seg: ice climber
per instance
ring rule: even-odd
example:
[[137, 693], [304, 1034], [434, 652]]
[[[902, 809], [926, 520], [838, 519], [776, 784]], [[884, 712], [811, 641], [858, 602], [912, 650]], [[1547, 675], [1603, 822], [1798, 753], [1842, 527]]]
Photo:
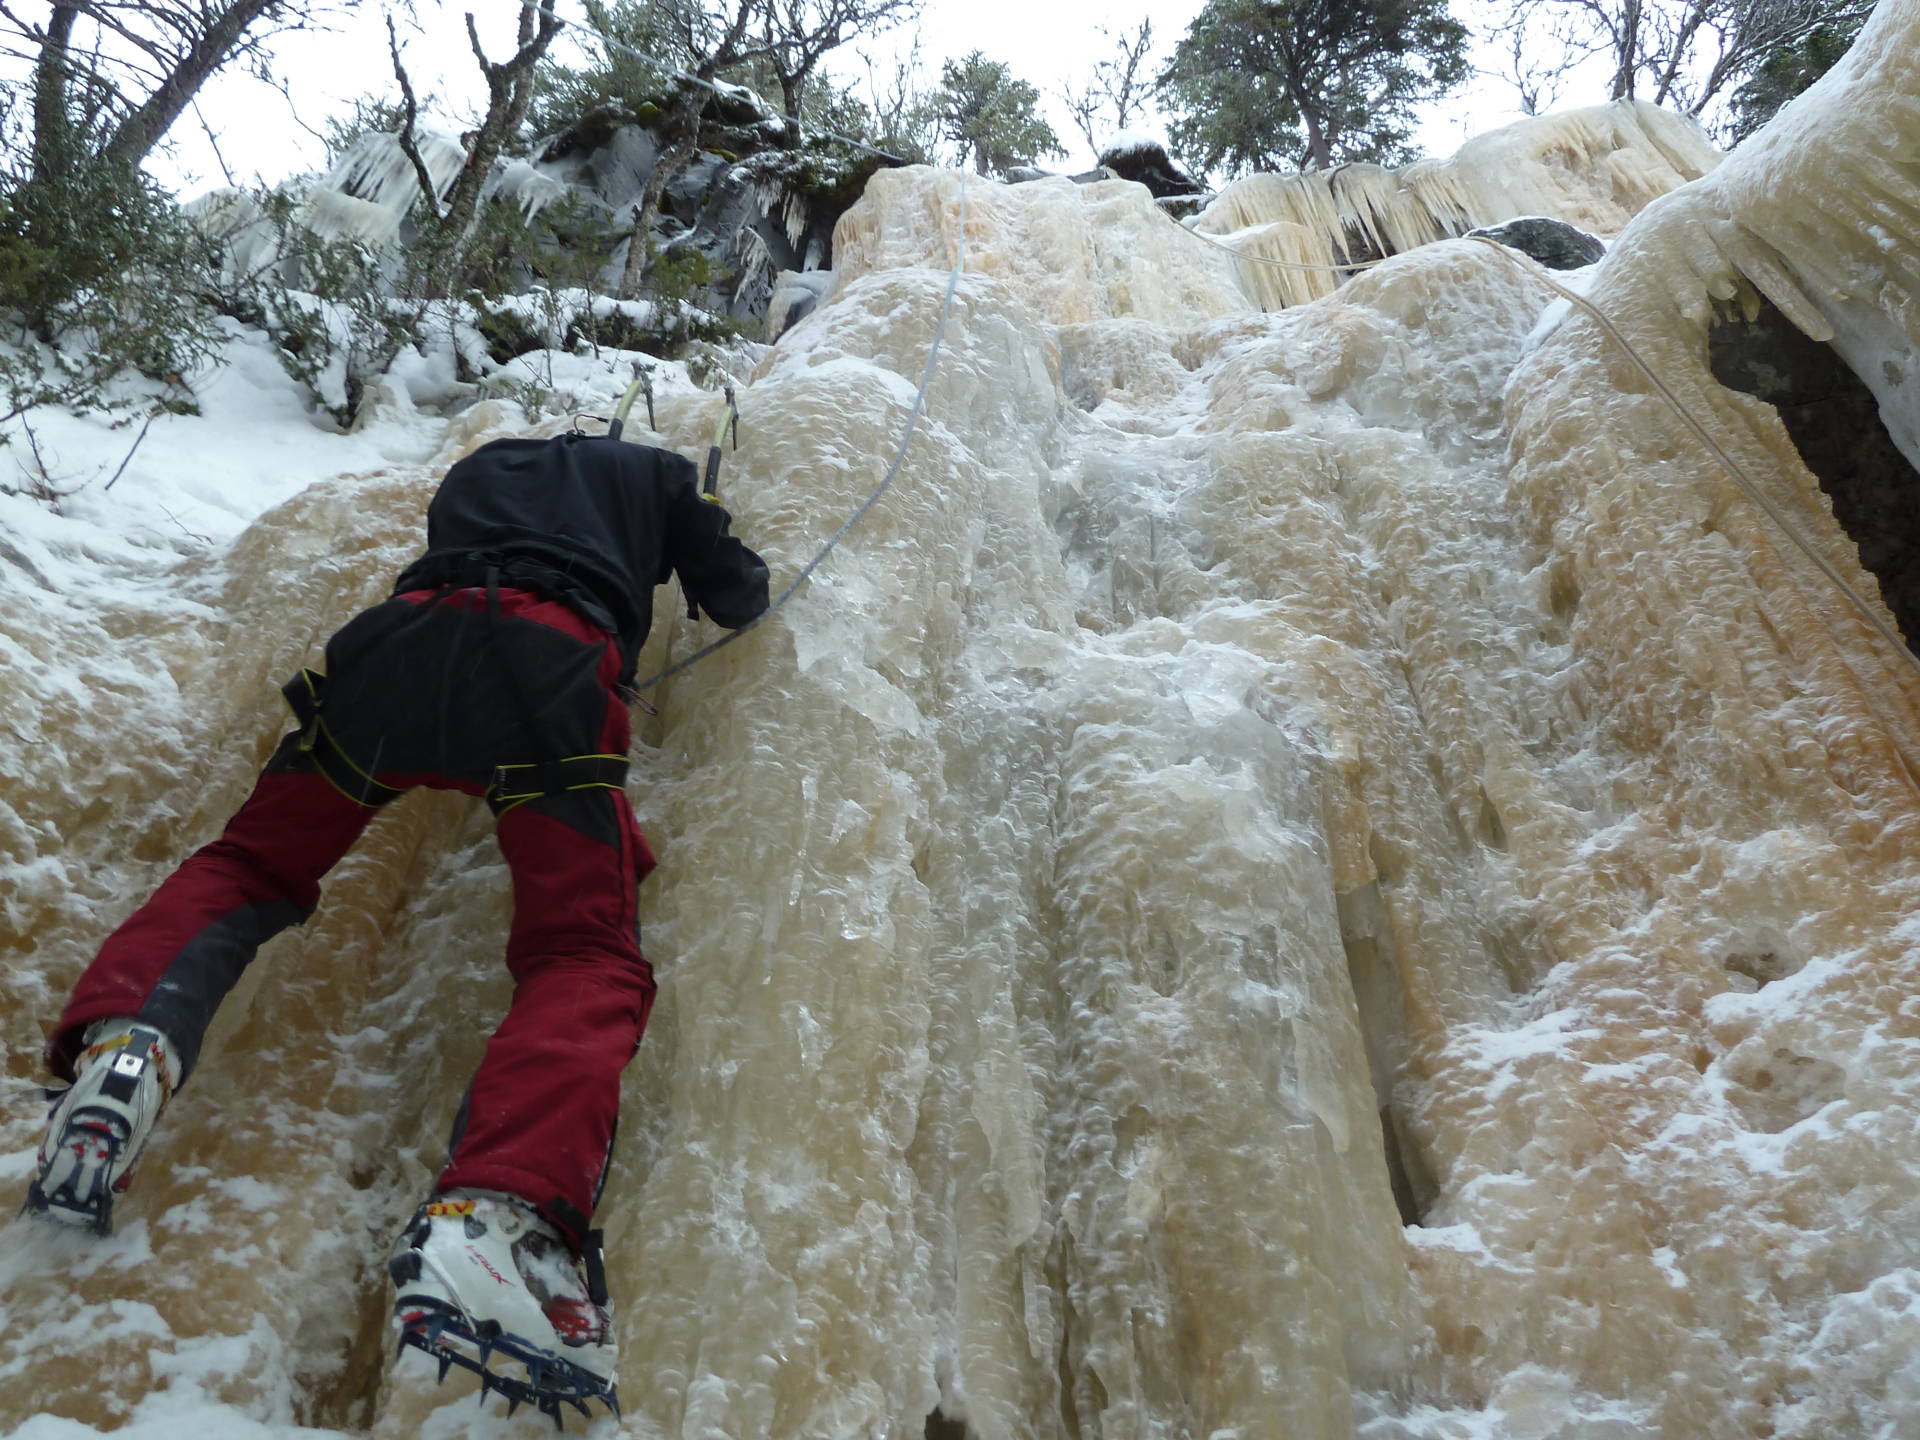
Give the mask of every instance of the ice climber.
[[263, 941], [314, 912], [323, 878], [383, 806], [413, 786], [458, 790], [487, 800], [511, 875], [514, 909], [506, 957], [516, 987], [471, 1083], [434, 1193], [406, 1226], [389, 1260], [403, 1342], [483, 1374], [483, 1384], [558, 1415], [559, 1404], [613, 1398], [614, 1340], [591, 1216], [607, 1169], [622, 1071], [640, 1039], [656, 989], [638, 942], [635, 887], [655, 865], [623, 790], [629, 744], [628, 690], [651, 618], [653, 588], [677, 573], [689, 600], [722, 626], [740, 628], [768, 607], [767, 566], [729, 531], [729, 513], [701, 491], [694, 464], [668, 451], [573, 434], [492, 442], [450, 468], [428, 509], [427, 551], [399, 575], [390, 599], [356, 616], [326, 643], [325, 677], [305, 670], [284, 688], [297, 720], [220, 838], [194, 853], [109, 939], [81, 977], [46, 1046], [48, 1064], [72, 1085], [57, 1097], [27, 1202], [29, 1211], [105, 1233], [158, 1112], [192, 1072], [213, 1015]]

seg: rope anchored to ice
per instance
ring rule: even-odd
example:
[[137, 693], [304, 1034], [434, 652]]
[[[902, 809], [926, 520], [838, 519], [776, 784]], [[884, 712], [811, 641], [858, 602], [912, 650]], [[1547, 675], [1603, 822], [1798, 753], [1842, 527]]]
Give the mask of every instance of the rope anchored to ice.
[[636, 695], [659, 684], [737, 640], [780, 610], [881, 498], [898, 477], [920, 418], [942, 344], [958, 281], [965, 265], [965, 239], [967, 220], [967, 174], [956, 172], [960, 187], [955, 260], [948, 277], [928, 354], [911, 406], [889, 466], [880, 482], [765, 610], [751, 620], [633, 687]]

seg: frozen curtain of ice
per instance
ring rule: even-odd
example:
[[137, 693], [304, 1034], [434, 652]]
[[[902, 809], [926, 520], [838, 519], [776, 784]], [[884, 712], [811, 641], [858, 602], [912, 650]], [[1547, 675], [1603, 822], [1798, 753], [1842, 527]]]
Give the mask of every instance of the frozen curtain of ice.
[[[955, 253], [966, 256], [922, 426], [895, 487], [779, 620], [665, 687], [642, 730], [633, 793], [664, 857], [642, 908], [664, 995], [638, 1059], [605, 1220], [622, 1319], [624, 1434], [653, 1437], [918, 1438], [935, 1409], [980, 1440], [1495, 1440], [1893, 1437], [1920, 1425], [1920, 806], [1920, 686], [1800, 553], [1785, 544], [1597, 329], [1487, 244], [1429, 243], [1308, 304], [1264, 314], [1237, 261], [1166, 221], [1137, 186], [988, 183], [920, 169], [879, 175], [840, 229], [838, 290], [759, 364], [727, 475], [739, 528], [789, 575], [878, 480], [909, 408]], [[262, 956], [167, 1119], [114, 1240], [0, 1234], [0, 1418], [19, 1435], [531, 1434], [386, 1348], [384, 1246], [429, 1178], [462, 1083], [504, 1001], [505, 880], [482, 810], [421, 794], [401, 802], [335, 876], [320, 916]], [[503, 424], [486, 403], [455, 421], [437, 464], [317, 485], [264, 518], [231, 551], [84, 599], [13, 578], [0, 605], [0, 940], [9, 1074], [32, 1076], [41, 1026], [101, 934], [238, 802], [279, 725], [273, 686], [409, 556], [438, 470]], [[1910, 434], [1920, 278], [1920, 2], [1887, 0], [1843, 68], [1707, 177], [1644, 206], [1587, 286], [1699, 418], [1863, 593], [1875, 593], [1771, 409], [1710, 380], [1703, 338], [1713, 307], [1772, 302], [1836, 344]], [[1497, 179], [1549, 213], [1632, 192], [1674, 150], [1626, 137], [1529, 173], [1508, 135]], [[660, 407], [665, 442], [696, 452], [720, 402], [682, 393]], [[5, 1182], [24, 1178], [40, 1110], [24, 1093], [8, 1101]], [[1249, 194], [1222, 233], [1300, 219]], [[700, 638], [663, 623], [643, 673]]]

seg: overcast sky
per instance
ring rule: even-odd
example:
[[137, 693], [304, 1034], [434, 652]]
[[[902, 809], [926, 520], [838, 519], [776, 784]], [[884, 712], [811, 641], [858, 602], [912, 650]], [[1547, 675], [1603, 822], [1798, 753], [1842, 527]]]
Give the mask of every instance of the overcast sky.
[[[149, 167], [188, 196], [226, 182], [226, 170], [240, 183], [271, 182], [324, 165], [324, 150], [314, 131], [359, 96], [394, 92], [381, 5], [367, 1], [334, 16], [327, 29], [282, 36], [275, 43], [275, 69], [287, 85], [287, 96], [237, 67], [211, 81], [174, 131], [172, 153]], [[1049, 100], [1048, 118], [1072, 154], [1051, 164], [1068, 171], [1092, 167], [1093, 160], [1056, 95], [1061, 87], [1083, 81], [1095, 62], [1114, 48], [1098, 31], [1129, 32], [1149, 13], [1154, 23], [1157, 61], [1164, 61], [1204, 0], [929, 0], [919, 24], [927, 84], [937, 80], [941, 60], [979, 49], [1038, 87]], [[510, 55], [518, 6], [511, 0], [417, 0], [413, 20], [402, 22], [403, 49], [417, 92], [434, 92], [448, 121], [456, 124], [479, 113], [486, 92], [466, 42], [463, 15], [471, 8], [493, 59]], [[1484, 79], [1433, 110], [1416, 138], [1431, 155], [1449, 155], [1463, 139], [1517, 118], [1511, 87]], [[849, 80], [865, 74], [855, 49], [864, 49], [886, 66], [911, 38], [907, 31], [842, 52], [837, 71]], [[558, 0], [556, 11], [570, 20], [585, 17], [579, 0]], [[1605, 96], [1569, 93], [1566, 103], [1594, 103]]]

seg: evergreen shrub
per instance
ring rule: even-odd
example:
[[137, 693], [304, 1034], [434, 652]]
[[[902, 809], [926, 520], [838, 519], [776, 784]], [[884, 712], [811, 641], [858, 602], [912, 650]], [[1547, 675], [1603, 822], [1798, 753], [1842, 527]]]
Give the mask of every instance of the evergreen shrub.
[[80, 411], [117, 409], [152, 403], [152, 395], [112, 387], [113, 380], [132, 372], [164, 383], [163, 407], [191, 410], [189, 380], [215, 357], [222, 335], [214, 304], [211, 248], [162, 190], [139, 171], [77, 157], [49, 175], [32, 176], [21, 166], [0, 162], [0, 315], [16, 327], [16, 346], [0, 351], [0, 418], [10, 418], [38, 404], [58, 403]]

